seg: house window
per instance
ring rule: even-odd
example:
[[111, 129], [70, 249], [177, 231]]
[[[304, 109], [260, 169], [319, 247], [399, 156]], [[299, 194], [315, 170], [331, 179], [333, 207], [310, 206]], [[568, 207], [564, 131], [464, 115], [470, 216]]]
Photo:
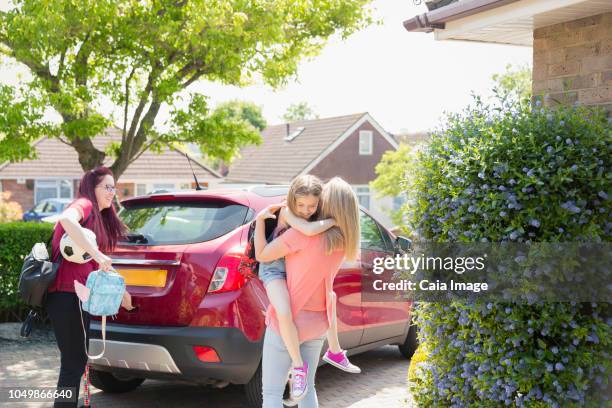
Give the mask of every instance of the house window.
[[66, 198], [70, 199], [73, 198], [73, 184], [71, 180], [35, 180], [35, 204], [45, 199], [62, 198]]
[[60, 180], [59, 183], [59, 197], [61, 198], [65, 198], [69, 199], [72, 198], [72, 194], [73, 186], [71, 180]]
[[373, 132], [371, 131], [359, 131], [359, 155], [372, 155]]
[[166, 183], [160, 183], [158, 184], [153, 184], [152, 189], [152, 191], [158, 191], [163, 190], [170, 191], [175, 189], [176, 188], [174, 184]]
[[137, 184], [136, 187], [136, 196], [141, 196], [146, 195], [147, 191], [147, 185], [145, 184]]
[[303, 132], [305, 128], [303, 127], [298, 127], [298, 128], [289, 134], [286, 135], [284, 139], [284, 140], [289, 142], [293, 140]]
[[135, 192], [136, 196], [141, 196], [154, 193], [160, 193], [164, 191], [187, 190], [191, 188], [189, 183], [182, 183], [178, 184], [170, 183], [137, 183], [135, 188]]
[[361, 186], [359, 187], [355, 187], [355, 192], [357, 196], [360, 206], [361, 206], [368, 210], [370, 209], [370, 191], [369, 187], [365, 186]]

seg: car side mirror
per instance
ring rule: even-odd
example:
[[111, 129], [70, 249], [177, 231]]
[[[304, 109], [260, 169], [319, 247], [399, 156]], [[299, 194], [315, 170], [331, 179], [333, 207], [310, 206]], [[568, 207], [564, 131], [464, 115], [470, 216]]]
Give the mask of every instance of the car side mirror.
[[412, 245], [412, 243], [410, 239], [400, 236], [398, 236], [395, 241], [396, 245], [397, 248], [404, 252], [405, 252], [409, 251]]

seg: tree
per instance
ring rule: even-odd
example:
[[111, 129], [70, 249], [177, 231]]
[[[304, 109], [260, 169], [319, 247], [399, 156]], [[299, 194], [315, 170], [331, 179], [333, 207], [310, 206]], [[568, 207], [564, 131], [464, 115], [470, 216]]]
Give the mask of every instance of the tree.
[[406, 178], [406, 171], [411, 160], [411, 154], [413, 147], [406, 144], [400, 144], [398, 150], [391, 150], [384, 153], [380, 162], [375, 166], [375, 171], [378, 176], [375, 180], [371, 182], [371, 187], [384, 196], [398, 196], [405, 190], [405, 186], [403, 182]]
[[505, 73], [495, 74], [491, 77], [494, 83], [493, 88], [494, 93], [503, 100], [522, 101], [530, 101], [532, 94], [532, 72], [531, 67], [527, 66], [514, 67], [510, 64], [507, 64]]
[[309, 105], [306, 101], [292, 104], [288, 107], [286, 112], [283, 116], [283, 118], [286, 122], [290, 122], [302, 120], [316, 119], [319, 117]]
[[254, 103], [236, 100], [232, 100], [224, 103], [219, 104], [215, 110], [216, 113], [220, 115], [224, 115], [235, 120], [240, 120], [244, 121], [259, 131], [262, 131], [268, 125], [263, 115], [261, 107]]
[[15, 221], [21, 220], [23, 215], [23, 211], [19, 203], [10, 200], [12, 193], [10, 192], [0, 192], [0, 223]]
[[[377, 178], [369, 184], [376, 192], [377, 196], [382, 197], [386, 196], [393, 197], [405, 197], [406, 181], [409, 176], [410, 170], [410, 165], [419, 146], [409, 145], [401, 143], [397, 150], [392, 150], [385, 153], [382, 157], [380, 162], [376, 165], [375, 170]], [[394, 224], [403, 228], [405, 233], [410, 233], [406, 229], [403, 220], [404, 215], [401, 208], [390, 213], [391, 219]]]
[[[411, 174], [411, 166], [414, 162], [414, 155], [416, 147], [400, 144], [400, 148], [396, 151], [386, 152], [376, 167], [377, 178], [370, 184], [380, 196], [388, 196], [397, 197], [407, 190], [404, 182]], [[493, 84], [492, 88], [497, 97], [494, 102], [501, 106], [504, 102], [509, 104], [529, 102], [531, 95], [531, 69], [527, 66], [516, 68], [507, 64], [505, 73], [492, 75]], [[409, 233], [406, 226], [402, 221], [406, 214], [406, 208], [402, 208], [391, 213], [391, 217], [394, 223], [404, 228], [404, 232]]]
[[213, 167], [217, 169], [221, 163], [230, 163], [237, 153], [240, 146], [233, 143], [233, 139], [246, 140], [256, 139], [258, 144], [260, 140], [260, 131], [267, 126], [266, 121], [259, 106], [253, 103], [234, 100], [220, 104], [203, 124], [207, 129], [193, 129], [189, 131], [197, 133], [202, 132], [210, 135], [206, 144], [201, 145], [200, 149], [206, 160]]
[[[190, 92], [190, 84], [205, 79], [232, 85], [245, 85], [255, 77], [272, 86], [282, 85], [295, 75], [298, 63], [303, 57], [315, 55], [333, 33], [345, 37], [370, 23], [369, 0], [312, 2], [307, 0], [283, 1], [253, 0], [186, 1], [182, 0], [137, 1], [129, 0], [14, 0], [12, 10], [0, 12], [0, 53], [28, 67], [34, 77], [30, 82], [0, 87], [0, 158], [15, 161], [33, 157], [31, 143], [41, 135], [56, 137], [76, 150], [81, 165], [85, 171], [101, 163], [109, 153], [115, 158], [111, 168], [118, 179], [132, 161], [148, 149], [159, 149], [175, 142], [204, 144], [212, 153], [227, 157], [238, 145], [257, 141], [249, 132], [226, 133], [222, 144], [213, 133], [220, 125], [214, 112], [210, 114], [205, 95]], [[116, 120], [121, 124], [122, 139], [107, 152], [94, 147], [92, 140]], [[42, 113], [50, 108], [61, 116], [59, 123], [49, 122]], [[101, 113], [101, 101], [111, 101], [117, 114]], [[169, 118], [163, 125], [155, 121], [163, 108], [171, 112]], [[188, 98], [187, 107], [181, 107], [180, 98]]]

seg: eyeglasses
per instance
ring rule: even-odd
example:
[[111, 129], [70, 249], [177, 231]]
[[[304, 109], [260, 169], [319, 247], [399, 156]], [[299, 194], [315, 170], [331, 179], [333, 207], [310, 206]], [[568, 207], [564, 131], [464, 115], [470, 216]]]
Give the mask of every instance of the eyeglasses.
[[116, 187], [111, 185], [106, 185], [100, 188], [104, 188], [106, 192], [111, 193], [116, 193]]

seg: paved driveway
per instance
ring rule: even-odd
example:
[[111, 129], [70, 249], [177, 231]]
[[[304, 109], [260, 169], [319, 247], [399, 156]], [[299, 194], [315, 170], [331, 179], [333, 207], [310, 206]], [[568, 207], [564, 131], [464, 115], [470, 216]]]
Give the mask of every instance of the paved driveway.
[[[362, 367], [363, 373], [357, 375], [344, 373], [328, 365], [320, 367], [316, 377], [320, 408], [368, 408], [372, 407], [391, 408], [414, 407], [407, 391], [406, 381], [409, 362], [402, 357], [395, 346], [386, 346], [351, 358], [354, 363]], [[148, 380], [136, 390], [125, 394], [106, 394], [92, 387], [92, 406], [105, 408], [150, 407], [206, 407], [247, 408], [246, 401], [242, 393], [242, 387], [231, 385], [223, 389], [215, 389], [196, 386], [179, 382], [168, 382]], [[23, 340], [12, 334], [18, 329], [18, 325], [3, 324], [0, 330], [0, 383], [2, 387], [19, 386], [43, 386], [50, 387], [55, 385], [59, 369], [59, 355], [52, 333], [40, 329], [29, 340]], [[4, 406], [27, 407], [51, 407], [51, 403], [11, 403]]]

